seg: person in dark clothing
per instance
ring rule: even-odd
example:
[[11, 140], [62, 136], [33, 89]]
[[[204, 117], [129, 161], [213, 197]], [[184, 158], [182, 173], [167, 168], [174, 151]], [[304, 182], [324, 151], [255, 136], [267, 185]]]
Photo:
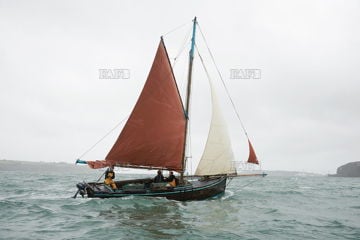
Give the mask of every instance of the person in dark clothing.
[[175, 178], [174, 173], [173, 175], [173, 171], [171, 171], [170, 170], [169, 175], [166, 179], [167, 182], [172, 182]]
[[160, 169], [159, 171], [158, 169], [157, 176], [155, 176], [154, 181], [156, 183], [164, 182], [164, 178], [162, 173]]
[[170, 171], [169, 176], [166, 180], [170, 185], [170, 186], [175, 187], [177, 184], [177, 180], [174, 174], [173, 175], [173, 171]]

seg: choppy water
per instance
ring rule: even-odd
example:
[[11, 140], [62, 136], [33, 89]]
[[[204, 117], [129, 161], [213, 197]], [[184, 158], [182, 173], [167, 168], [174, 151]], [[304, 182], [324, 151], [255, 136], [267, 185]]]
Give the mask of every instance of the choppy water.
[[99, 172], [89, 174], [65, 171], [58, 172], [38, 171], [4, 171], [0, 169], [0, 239], [360, 239], [360, 180], [355, 178], [331, 178], [323, 176], [314, 177], [286, 176], [268, 176], [264, 178], [257, 178], [258, 182], [242, 187], [256, 178], [241, 178], [233, 179], [224, 195], [217, 199], [189, 202], [178, 202], [157, 198], [92, 199], [70, 198], [76, 191], [75, 184], [83, 179], [96, 180]]

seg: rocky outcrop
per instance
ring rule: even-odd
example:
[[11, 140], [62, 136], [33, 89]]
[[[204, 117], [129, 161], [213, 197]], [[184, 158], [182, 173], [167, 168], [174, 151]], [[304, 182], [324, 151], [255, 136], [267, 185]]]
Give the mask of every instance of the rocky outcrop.
[[337, 169], [337, 173], [333, 175], [329, 175], [329, 176], [342, 177], [360, 177], [360, 161], [356, 161], [358, 162], [354, 162], [348, 163], [346, 164], [341, 166]]

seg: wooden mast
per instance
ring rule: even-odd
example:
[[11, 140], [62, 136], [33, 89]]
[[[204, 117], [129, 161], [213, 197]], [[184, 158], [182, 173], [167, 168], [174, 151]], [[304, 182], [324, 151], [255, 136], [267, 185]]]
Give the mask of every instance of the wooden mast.
[[189, 54], [189, 60], [188, 77], [187, 88], [186, 97], [185, 112], [186, 116], [185, 131], [185, 139], [183, 153], [183, 158], [181, 175], [180, 177], [182, 183], [183, 179], [183, 178], [186, 165], [186, 143], [188, 128], [189, 114], [190, 96], [191, 92], [191, 88], [192, 72], [194, 55], [195, 41], [196, 26], [197, 22], [197, 18], [195, 17], [193, 21], [193, 28], [192, 33], [191, 46]]

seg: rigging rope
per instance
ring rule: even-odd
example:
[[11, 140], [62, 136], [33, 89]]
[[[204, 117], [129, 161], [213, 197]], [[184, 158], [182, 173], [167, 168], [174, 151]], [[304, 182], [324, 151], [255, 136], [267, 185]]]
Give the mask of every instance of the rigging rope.
[[169, 34], [174, 32], [185, 26], [190, 24], [188, 21], [178, 26], [164, 34], [163, 36], [169, 35]]
[[89, 152], [93, 149], [103, 140], [111, 133], [120, 125], [130, 116], [127, 116], [123, 119], [117, 124], [107, 133], [99, 140], [86, 151], [79, 157], [77, 158], [80, 159]]
[[[174, 58], [169, 56], [169, 58], [173, 60], [172, 65], [173, 71], [175, 71], [175, 68], [176, 64], [180, 61], [178, 61], [181, 55], [183, 55], [185, 49], [189, 41], [192, 28], [191, 26], [187, 31], [184, 38], [180, 45], [177, 49], [177, 52]], [[185, 75], [186, 69], [184, 68], [183, 67], [184, 71], [182, 76], [177, 78], [177, 81], [182, 91], [181, 90], [180, 94], [183, 99], [182, 93], [186, 87], [186, 81], [183, 81]], [[191, 24], [188, 22], [186, 23], [181, 25], [163, 35], [163, 38], [165, 38], [165, 36], [170, 34], [185, 26]]]
[[235, 112], [237, 117], [240, 122], [242, 128], [247, 138], [249, 138], [246, 130], [238, 112], [234, 103], [230, 95], [228, 88], [227, 88], [224, 80], [222, 76], [216, 63], [212, 53], [208, 45], [204, 35], [199, 24], [197, 23], [201, 34], [206, 46], [211, 58], [214, 65], [221, 80], [227, 94]]
[[177, 54], [174, 58], [173, 68], [175, 68], [175, 66], [179, 57], [183, 52], [188, 42], [188, 39], [190, 39], [191, 28], [190, 27], [187, 33], [179, 50]]
[[229, 180], [226, 186], [227, 187], [233, 179], [232, 177], [229, 177]]
[[209, 82], [210, 84], [211, 79], [206, 67], [205, 66], [203, 59], [200, 54], [196, 44], [195, 43], [195, 48], [201, 61], [203, 67]]
[[[255, 181], [256, 183], [259, 179], [257, 178], [255, 179], [254, 180], [249, 182], [246, 184], [239, 186], [238, 185], [239, 190], [238, 191], [242, 190], [241, 189], [246, 187], [254, 183]], [[228, 180], [227, 187], [233, 179], [233, 177], [229, 177], [229, 182]], [[239, 176], [240, 178], [240, 175]], [[263, 176], [262, 177], [263, 179]]]
[[238, 187], [241, 188], [245, 188], [245, 187], [250, 185], [259, 180], [257, 179], [254, 180], [244, 185]]
[[106, 169], [98, 179], [96, 182], [99, 182], [103, 177], [108, 169]]

